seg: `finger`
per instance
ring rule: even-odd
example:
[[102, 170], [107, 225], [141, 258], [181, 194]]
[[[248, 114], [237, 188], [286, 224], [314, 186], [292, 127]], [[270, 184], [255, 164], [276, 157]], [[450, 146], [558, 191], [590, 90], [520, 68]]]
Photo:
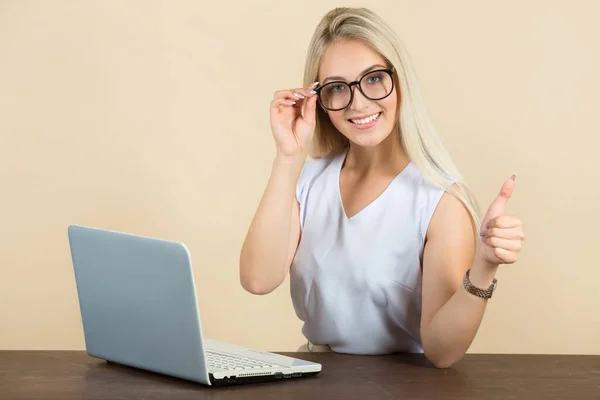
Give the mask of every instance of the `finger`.
[[284, 91], [276, 92], [273, 100], [279, 100], [281, 99], [286, 100], [293, 101], [297, 103], [302, 101], [303, 100], [298, 97], [293, 95], [294, 91], [288, 90]]
[[317, 94], [316, 90], [314, 90], [318, 87], [319, 83], [320, 82], [313, 82], [313, 83], [309, 85], [307, 89], [306, 88], [305, 93], [312, 96], [313, 95]]
[[281, 98], [279, 99], [273, 100], [271, 103], [271, 108], [275, 108], [276, 109], [280, 107], [281, 106], [286, 106], [290, 107], [295, 106], [297, 102], [293, 100], [290, 100], [285, 98]]
[[515, 186], [516, 174], [513, 174], [508, 180], [504, 182], [499, 194], [490, 206], [486, 214], [486, 215], [495, 216], [503, 215], [508, 201], [512, 194]]
[[493, 254], [497, 257], [503, 264], [508, 264], [516, 262], [518, 257], [518, 253], [501, 248], [494, 248]]
[[487, 226], [484, 230], [488, 230], [492, 228], [504, 228], [502, 229], [518, 227], [522, 226], [522, 221], [518, 218], [514, 216], [508, 215], [502, 215], [492, 219], [488, 221]]
[[316, 123], [316, 106], [317, 98], [318, 97], [314, 96], [307, 100], [305, 105], [303, 117], [310, 126], [314, 128]]
[[307, 98], [315, 95], [317, 93], [313, 89], [314, 83], [307, 88], [299, 88], [288, 90], [281, 90], [274, 93], [274, 99], [283, 98], [294, 100], [303, 100]]
[[516, 178], [516, 174], [514, 174], [506, 181], [505, 181], [496, 199], [496, 203], [497, 202], [500, 204], [506, 204], [511, 196], [514, 190]]
[[[285, 103], [285, 105], [290, 105], [301, 109], [306, 98], [307, 97], [303, 95], [294, 90], [286, 90], [277, 92], [276, 91], [273, 102], [279, 100], [283, 100]], [[277, 105], [273, 107], [278, 107]]]
[[512, 228], [493, 228], [481, 231], [481, 237], [496, 237], [505, 239], [518, 240], [524, 240], [525, 236], [522, 228], [518, 227]]
[[495, 237], [486, 237], [482, 239], [482, 240], [491, 247], [495, 248], [499, 248], [511, 251], [520, 251], [522, 247], [522, 242], [519, 240], [514, 240]]
[[[298, 97], [293, 95], [293, 91], [289, 90], [285, 91], [276, 92], [274, 98], [272, 102], [273, 107], [277, 107], [279, 105], [287, 105], [301, 108], [303, 104], [304, 100]], [[277, 106], [275, 104], [278, 101], [283, 101], [283, 103], [279, 102]]]

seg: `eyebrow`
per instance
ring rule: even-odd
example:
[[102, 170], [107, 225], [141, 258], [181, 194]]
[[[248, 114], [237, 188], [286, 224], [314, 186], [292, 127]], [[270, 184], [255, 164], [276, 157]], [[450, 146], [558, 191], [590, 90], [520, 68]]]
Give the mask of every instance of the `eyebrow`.
[[[362, 71], [359, 75], [360, 76], [361, 76], [370, 71], [378, 67], [383, 68], [388, 68], [380, 64], [375, 64], [371, 66]], [[344, 77], [336, 76], [331, 76], [324, 79], [323, 82], [324, 83], [330, 80], [340, 80], [345, 81], [345, 79]]]

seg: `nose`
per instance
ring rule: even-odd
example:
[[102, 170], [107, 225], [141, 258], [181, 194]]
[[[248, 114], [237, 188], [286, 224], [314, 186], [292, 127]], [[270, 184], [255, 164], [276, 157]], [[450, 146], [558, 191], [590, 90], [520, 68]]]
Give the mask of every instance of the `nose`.
[[353, 98], [351, 103], [349, 107], [351, 111], [355, 111], [362, 110], [366, 108], [370, 105], [372, 101], [364, 96], [362, 92], [359, 90], [358, 85], [357, 85], [352, 88], [353, 92]]

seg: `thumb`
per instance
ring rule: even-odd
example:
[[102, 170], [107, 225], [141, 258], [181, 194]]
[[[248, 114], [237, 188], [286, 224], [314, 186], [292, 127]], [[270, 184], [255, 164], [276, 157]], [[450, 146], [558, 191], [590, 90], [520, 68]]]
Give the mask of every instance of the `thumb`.
[[505, 181], [497, 197], [492, 203], [487, 211], [485, 221], [496, 217], [505, 214], [505, 208], [507, 203], [513, 192], [515, 186], [516, 174], [514, 174], [506, 181]]
[[312, 96], [306, 100], [304, 109], [304, 113], [303, 117], [308, 124], [314, 129], [314, 128], [316, 124], [316, 108], [317, 96], [315, 95], [313, 96]]

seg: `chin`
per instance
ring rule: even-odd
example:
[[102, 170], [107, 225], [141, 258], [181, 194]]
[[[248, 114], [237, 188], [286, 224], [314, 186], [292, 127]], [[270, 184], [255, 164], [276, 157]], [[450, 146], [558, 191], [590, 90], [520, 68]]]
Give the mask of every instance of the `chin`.
[[346, 121], [343, 132], [346, 137], [353, 143], [362, 147], [376, 147], [386, 140], [392, 132], [393, 127], [386, 123], [385, 118], [381, 118], [377, 125], [371, 128], [363, 130], [356, 129], [351, 123]]
[[366, 135], [364, 136], [353, 136], [349, 137], [349, 140], [358, 146], [368, 148], [372, 147], [376, 147], [383, 143], [387, 136], [375, 135]]

